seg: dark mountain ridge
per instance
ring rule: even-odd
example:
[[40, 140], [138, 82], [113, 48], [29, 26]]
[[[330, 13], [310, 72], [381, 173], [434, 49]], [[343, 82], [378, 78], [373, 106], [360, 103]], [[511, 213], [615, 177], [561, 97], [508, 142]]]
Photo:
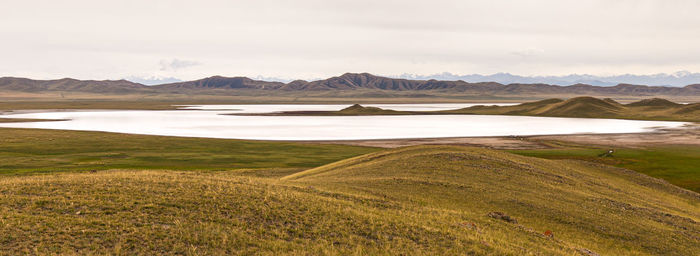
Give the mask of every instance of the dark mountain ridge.
[[255, 80], [245, 77], [230, 77], [214, 76], [198, 80], [166, 84], [151, 86], [151, 88], [164, 89], [279, 89], [286, 84], [279, 82], [271, 82]]
[[96, 93], [128, 93], [140, 90], [144, 90], [148, 88], [148, 86], [124, 80], [79, 80], [70, 78], [66, 78], [53, 80], [34, 80], [26, 78], [6, 77], [2, 77], [0, 80], [0, 90], [31, 92], [54, 91], [70, 91]]
[[322, 91], [345, 90], [376, 90], [389, 92], [394, 91], [431, 91], [479, 95], [550, 95], [554, 94], [567, 95], [626, 95], [633, 96], [656, 95], [667, 95], [700, 96], [700, 84], [695, 84], [682, 87], [672, 87], [623, 84], [607, 87], [579, 84], [563, 86], [544, 84], [503, 84], [492, 82], [469, 83], [462, 81], [418, 80], [399, 79], [377, 76], [367, 73], [347, 73], [340, 76], [314, 81], [308, 81], [298, 80], [287, 83], [255, 80], [245, 77], [229, 77], [215, 76], [197, 80], [149, 86], [124, 80], [105, 80], [101, 81], [72, 79], [68, 78], [55, 80], [33, 80], [25, 78], [5, 77], [0, 78], [0, 90], [7, 91], [37, 92], [48, 91], [62, 91], [96, 93], [128, 93], [189, 92], [195, 93], [216, 90], [267, 90], [290, 91]]

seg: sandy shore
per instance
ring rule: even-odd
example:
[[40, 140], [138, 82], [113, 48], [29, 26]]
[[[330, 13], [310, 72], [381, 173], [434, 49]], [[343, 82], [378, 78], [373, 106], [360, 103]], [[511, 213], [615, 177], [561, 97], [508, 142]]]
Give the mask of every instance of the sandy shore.
[[590, 145], [604, 145], [615, 146], [636, 147], [641, 148], [652, 145], [696, 145], [700, 146], [700, 124], [694, 123], [683, 128], [673, 129], [661, 129], [655, 132], [643, 133], [613, 134], [596, 134], [552, 135], [532, 136], [527, 138], [530, 140], [552, 140], [569, 142]]
[[0, 116], [9, 116], [19, 114], [27, 114], [42, 113], [65, 112], [93, 112], [108, 111], [112, 111], [114, 110], [106, 109], [28, 109], [26, 110], [0, 110]]
[[608, 134], [588, 134], [554, 135], [516, 136], [486, 137], [431, 138], [413, 139], [356, 140], [352, 141], [308, 141], [305, 143], [317, 143], [336, 144], [390, 148], [417, 145], [442, 145], [446, 144], [475, 146], [499, 149], [536, 149], [551, 148], [544, 142], [549, 141], [560, 141], [586, 145], [594, 145], [624, 147], [642, 147], [654, 145], [696, 145], [700, 146], [700, 124], [692, 124], [685, 127], [676, 129], [660, 129], [654, 132], [636, 133]]

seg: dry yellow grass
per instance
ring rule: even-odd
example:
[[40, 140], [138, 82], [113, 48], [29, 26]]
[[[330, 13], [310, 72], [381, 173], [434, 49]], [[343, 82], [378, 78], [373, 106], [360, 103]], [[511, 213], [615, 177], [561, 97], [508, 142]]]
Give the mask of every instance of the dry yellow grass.
[[[640, 254], [655, 254], [688, 255], [700, 249], [700, 227], [696, 221], [700, 218], [700, 195], [671, 185], [662, 180], [649, 177], [632, 171], [579, 161], [565, 160], [555, 161], [518, 156], [503, 152], [453, 146], [418, 146], [379, 152], [342, 161], [284, 177], [286, 180], [356, 195], [372, 196], [410, 203], [428, 208], [457, 212], [476, 219], [490, 211], [501, 211], [513, 216], [524, 228], [542, 232], [552, 230], [563, 244], [576, 248], [586, 248], [605, 255]], [[507, 241], [520, 242], [529, 238], [515, 235]]]
[[[0, 178], [0, 244], [5, 254], [240, 254], [415, 255], [475, 254], [480, 255], [580, 255], [588, 251], [606, 255], [691, 255], [700, 249], [700, 195], [627, 170], [568, 160], [556, 161], [520, 156], [498, 151], [454, 146], [419, 146], [372, 153], [294, 174], [287, 169], [262, 171], [250, 170], [208, 172], [155, 170], [147, 171], [119, 170]], [[518, 221], [513, 223], [487, 216], [491, 212], [502, 212]], [[543, 235], [548, 230], [552, 231], [553, 237]]]

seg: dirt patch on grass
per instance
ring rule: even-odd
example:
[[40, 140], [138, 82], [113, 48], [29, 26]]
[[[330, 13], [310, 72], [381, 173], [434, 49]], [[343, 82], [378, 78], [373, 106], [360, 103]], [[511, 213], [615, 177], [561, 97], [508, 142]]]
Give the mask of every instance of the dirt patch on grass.
[[648, 133], [603, 134], [558, 135], [533, 136], [526, 139], [533, 141], [551, 140], [569, 142], [578, 144], [593, 145], [607, 145], [619, 147], [625, 147], [636, 148], [655, 145], [700, 145], [700, 124], [692, 124], [683, 128], [673, 129], [664, 129]]

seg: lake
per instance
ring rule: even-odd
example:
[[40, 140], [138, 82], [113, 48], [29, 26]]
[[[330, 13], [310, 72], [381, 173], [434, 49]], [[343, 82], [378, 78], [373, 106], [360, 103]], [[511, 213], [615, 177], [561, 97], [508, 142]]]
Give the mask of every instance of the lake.
[[[350, 105], [296, 105], [292, 104], [278, 105], [218, 105], [182, 106], [183, 110], [104, 110], [49, 112], [6, 115], [2, 117], [46, 119], [71, 119], [66, 121], [15, 123], [0, 123], [0, 127], [56, 129], [113, 132], [137, 134], [238, 139], [275, 140], [344, 140], [459, 137], [561, 134], [594, 133], [632, 133], [652, 131], [656, 128], [676, 128], [687, 124], [683, 122], [648, 121], [605, 119], [481, 115], [412, 115], [390, 116], [249, 116], [221, 115], [236, 113], [266, 113], [284, 111], [339, 110]], [[369, 104], [365, 106], [373, 106], [389, 109], [411, 111], [456, 109], [480, 104]], [[508, 105], [506, 104], [485, 104], [489, 105]]]

